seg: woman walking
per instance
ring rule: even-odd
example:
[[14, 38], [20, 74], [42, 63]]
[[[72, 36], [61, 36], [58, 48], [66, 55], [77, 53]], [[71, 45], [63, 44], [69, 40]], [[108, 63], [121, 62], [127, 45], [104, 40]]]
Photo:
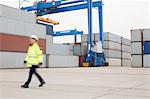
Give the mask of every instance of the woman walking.
[[41, 76], [37, 73], [36, 68], [38, 68], [40, 64], [41, 65], [42, 65], [43, 59], [43, 53], [38, 44], [38, 40], [39, 40], [37, 36], [33, 35], [31, 35], [30, 38], [30, 45], [27, 51], [27, 54], [25, 59], [24, 62], [27, 66], [28, 67], [30, 68], [29, 72], [29, 76], [27, 81], [26, 81], [24, 85], [20, 86], [23, 88], [29, 88], [29, 85], [31, 81], [33, 74], [35, 74], [40, 82], [39, 88], [40, 87], [42, 87], [45, 83], [45, 82]]

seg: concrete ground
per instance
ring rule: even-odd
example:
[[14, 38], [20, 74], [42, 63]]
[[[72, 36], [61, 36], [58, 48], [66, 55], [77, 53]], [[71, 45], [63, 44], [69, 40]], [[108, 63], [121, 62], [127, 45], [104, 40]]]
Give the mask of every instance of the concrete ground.
[[95, 68], [56, 68], [42, 69], [38, 69], [38, 71], [45, 80], [46, 81], [46, 85], [41, 88], [37, 87], [39, 83], [35, 76], [33, 79], [29, 89], [26, 89], [20, 88], [20, 85], [24, 83], [26, 81], [28, 74], [28, 69], [12, 69], [0, 70], [0, 99], [150, 99], [150, 69], [146, 68], [139, 68], [119, 67], [99, 67]]

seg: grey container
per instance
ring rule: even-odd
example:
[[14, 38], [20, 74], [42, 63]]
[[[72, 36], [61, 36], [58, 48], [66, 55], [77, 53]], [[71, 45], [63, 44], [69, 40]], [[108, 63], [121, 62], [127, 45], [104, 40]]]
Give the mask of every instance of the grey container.
[[36, 15], [32, 13], [25, 11], [24, 11], [20, 9], [18, 9], [4, 5], [1, 5], [0, 3], [0, 17], [4, 17], [16, 20], [21, 21], [29, 22], [32, 23], [36, 23]]
[[131, 58], [130, 60], [128, 59], [122, 59], [121, 62], [122, 60], [121, 64], [122, 62], [122, 66], [131, 66]]
[[82, 42], [81, 41], [81, 46], [88, 46], [88, 42], [86, 41]]
[[0, 17], [0, 32], [5, 33], [16, 34], [20, 34], [21, 35], [25, 34], [25, 24], [24, 23], [26, 22], [23, 22], [11, 19], [2, 17]]
[[131, 45], [131, 54], [142, 54], [142, 43], [140, 42], [133, 42]]
[[[89, 41], [89, 36], [88, 35], [90, 34], [83, 34], [81, 38], [81, 42], [84, 42]], [[95, 41], [94, 37], [94, 33], [92, 36], [92, 41]]]
[[38, 36], [40, 38], [44, 38], [45, 40], [46, 36], [46, 27], [42, 25], [32, 23], [24, 22], [19, 21], [15, 20], [2, 17], [0, 17], [0, 31], [1, 33], [10, 34], [16, 35], [27, 36], [33, 35], [33, 34]]
[[113, 34], [109, 32], [105, 32], [103, 36], [104, 36], [104, 41], [112, 41], [118, 43], [122, 44], [121, 43], [121, 36], [119, 36], [115, 34]]
[[[24, 58], [25, 60], [26, 53], [11, 52], [0, 52], [0, 68], [26, 68], [27, 67], [24, 63]], [[46, 67], [46, 56], [44, 55], [43, 65], [40, 67]]]
[[88, 41], [88, 37], [87, 34], [84, 34], [83, 36], [82, 34], [81, 41], [84, 42]]
[[142, 55], [132, 55], [131, 64], [132, 67], [142, 67], [143, 66], [142, 63]]
[[74, 51], [73, 50], [74, 45], [69, 45], [70, 51]]
[[100, 33], [97, 33], [93, 35], [95, 35], [94, 39], [95, 37], [95, 41], [100, 41]]
[[[98, 33], [93, 33], [92, 37], [92, 41], [100, 41], [100, 34]], [[88, 41], [88, 34], [84, 34], [83, 37], [82, 43], [83, 42]]]
[[143, 41], [150, 41], [150, 29], [143, 29]]
[[148, 68], [150, 68], [150, 54], [147, 54], [143, 55], [143, 67]]
[[83, 45], [74, 45], [73, 54], [73, 55], [78, 56], [85, 56], [88, 50], [87, 51], [87, 46]]
[[131, 59], [131, 53], [123, 52], [122, 53], [122, 58], [125, 59]]
[[122, 51], [131, 53], [131, 46], [123, 45], [122, 46]]
[[117, 50], [121, 50], [121, 44], [120, 43], [116, 43], [111, 41], [104, 41], [104, 48], [109, 49]]
[[134, 29], [136, 30], [131, 30], [131, 40], [132, 42], [137, 41], [142, 41], [142, 30], [140, 29]]
[[79, 57], [77, 56], [69, 56], [55, 55], [49, 55], [48, 58], [48, 67], [78, 67], [79, 65]]
[[106, 62], [107, 62], [109, 66], [121, 66], [121, 59], [113, 58], [106, 58]]
[[121, 41], [122, 39], [121, 43], [122, 41], [122, 45], [124, 45], [131, 46], [131, 40], [130, 40], [126, 38], [123, 38], [122, 36]]
[[46, 54], [57, 55], [70, 55], [71, 54], [70, 51], [70, 46], [69, 45], [55, 44], [50, 44], [46, 45]]
[[0, 68], [25, 68], [26, 67], [23, 62], [25, 58], [26, 53], [22, 53], [8, 52], [0, 52]]
[[27, 34], [31, 35], [31, 33], [38, 36], [39, 37], [44, 38], [45, 40], [46, 36], [46, 26], [38, 24], [34, 24], [30, 23], [32, 24], [24, 23], [25, 25], [25, 34]]
[[46, 35], [46, 42], [47, 44], [46, 45], [54, 43], [53, 42], [53, 36], [49, 35]]
[[74, 45], [73, 50], [73, 55], [80, 56], [81, 54], [81, 45]]
[[84, 52], [87, 52], [89, 45], [88, 47], [88, 42], [81, 42], [81, 46], [84, 46], [83, 49]]
[[81, 55], [85, 55], [84, 56], [87, 54], [88, 50], [87, 46], [83, 46], [82, 44], [81, 49]]
[[116, 50], [104, 49], [105, 57], [108, 58], [120, 58], [121, 60], [121, 51]]

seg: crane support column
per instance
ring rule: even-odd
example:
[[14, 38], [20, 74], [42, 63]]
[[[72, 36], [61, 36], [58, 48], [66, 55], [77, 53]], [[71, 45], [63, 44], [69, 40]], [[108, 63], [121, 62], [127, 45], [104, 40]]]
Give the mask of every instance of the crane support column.
[[102, 8], [103, 5], [102, 0], [100, 4], [98, 7], [99, 21], [99, 30], [100, 34], [99, 37], [100, 35], [100, 40], [102, 43], [102, 49], [104, 49], [104, 45], [103, 32], [103, 8], [102, 10], [103, 6]]
[[[91, 52], [92, 48], [93, 45], [92, 45], [92, 0], [87, 0], [88, 3], [88, 33], [89, 33], [90, 52]], [[91, 53], [90, 53], [91, 54]]]

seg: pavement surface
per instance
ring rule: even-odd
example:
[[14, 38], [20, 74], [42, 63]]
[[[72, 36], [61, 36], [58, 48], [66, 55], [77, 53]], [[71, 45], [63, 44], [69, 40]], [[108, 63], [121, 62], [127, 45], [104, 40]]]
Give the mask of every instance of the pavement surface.
[[21, 88], [20, 86], [27, 80], [28, 74], [28, 69], [1, 69], [0, 72], [0, 99], [150, 99], [150, 68], [141, 68], [119, 67], [98, 67], [96, 68], [54, 68], [42, 69], [38, 69], [39, 74], [43, 77], [46, 82], [44, 86], [40, 88], [38, 87], [39, 83], [39, 82], [35, 76], [34, 75], [31, 83], [28, 89]]

